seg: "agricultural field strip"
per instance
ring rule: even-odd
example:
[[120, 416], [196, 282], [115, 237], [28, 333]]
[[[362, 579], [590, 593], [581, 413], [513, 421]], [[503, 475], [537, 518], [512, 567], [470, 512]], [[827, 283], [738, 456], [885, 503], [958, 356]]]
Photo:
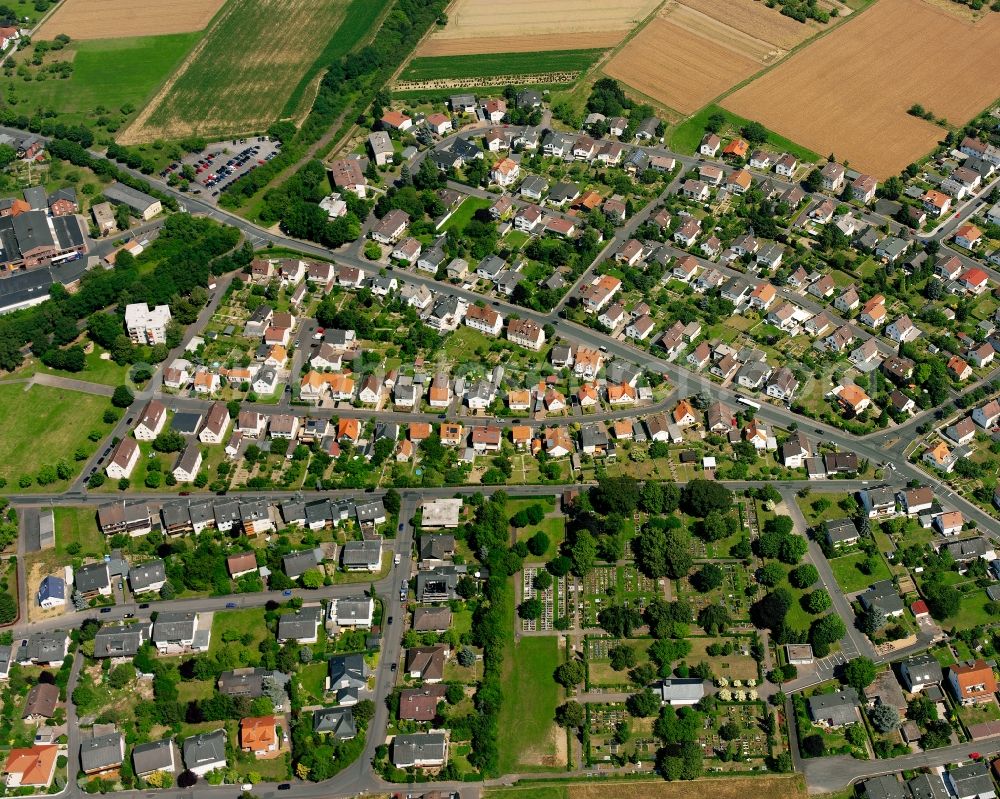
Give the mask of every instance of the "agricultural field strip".
[[225, 0], [63, 0], [56, 10], [33, 35], [38, 39], [51, 39], [62, 32], [75, 40], [102, 39], [190, 32], [203, 30], [223, 5]]

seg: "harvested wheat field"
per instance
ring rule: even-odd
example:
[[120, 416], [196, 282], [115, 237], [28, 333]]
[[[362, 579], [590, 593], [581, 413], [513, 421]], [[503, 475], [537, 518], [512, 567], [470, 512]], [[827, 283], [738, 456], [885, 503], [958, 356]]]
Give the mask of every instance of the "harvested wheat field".
[[801, 24], [754, 0], [731, 0], [724, 5], [714, 0], [686, 0], [682, 3], [669, 1], [656, 17], [617, 53], [603, 71], [657, 102], [685, 114], [692, 113], [768, 64], [776, 62], [793, 47], [820, 30], [818, 23]]
[[218, 16], [199, 43], [127, 130], [119, 138], [119, 143], [128, 144], [149, 141], [157, 138], [174, 139], [192, 135], [225, 136], [265, 129], [280, 116], [283, 107], [302, 76], [316, 61], [345, 18], [346, 0], [233, 0]]
[[[836, 24], [836, 20], [824, 25], [811, 20], [802, 23], [779, 13], [778, 9], [769, 8], [758, 0], [726, 0], [725, 4], [714, 0], [684, 0], [683, 5], [702, 13], [738, 30], [746, 35], [769, 43], [775, 47], [787, 51], [816, 33]], [[841, 16], [850, 13], [850, 9], [837, 3]]]
[[708, 38], [676, 25], [664, 18], [653, 20], [604, 66], [604, 72], [659, 103], [685, 114], [693, 113], [734, 84], [761, 69], [761, 64], [749, 56], [738, 53]]
[[430, 36], [418, 50], [417, 56], [462, 55], [484, 53], [603, 48], [615, 46], [641, 21], [657, 7], [659, 0], [551, 0], [545, 4], [532, 0], [510, 0], [502, 5], [490, 0], [458, 0], [449, 8], [447, 25]]
[[905, 113], [914, 102], [960, 126], [997, 98], [996, 76], [1000, 70], [1000, 16], [992, 13], [974, 24], [920, 0], [880, 0], [874, 6], [724, 100], [722, 105], [740, 115], [756, 119], [780, 134], [820, 153], [830, 153], [880, 177], [892, 175], [932, 148], [943, 135], [942, 128]]
[[38, 39], [51, 39], [60, 34], [65, 34], [76, 40], [105, 39], [124, 37], [137, 37], [198, 31], [205, 28], [225, 0], [64, 0], [33, 36]]

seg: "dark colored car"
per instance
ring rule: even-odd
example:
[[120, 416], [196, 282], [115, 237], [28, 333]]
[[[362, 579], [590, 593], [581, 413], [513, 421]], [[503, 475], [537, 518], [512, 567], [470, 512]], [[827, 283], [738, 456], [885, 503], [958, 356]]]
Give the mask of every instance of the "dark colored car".
[[287, 597], [292, 595], [292, 590], [290, 589], [285, 589], [283, 592], [283, 596]]
[[112, 609], [111, 607], [103, 607], [99, 612], [103, 614], [110, 613]]
[[391, 672], [396, 672], [397, 668], [397, 664], [396, 663], [392, 663], [390, 667]]
[[235, 602], [230, 602], [226, 604], [226, 608], [228, 609], [232, 609], [237, 607], [237, 606]]
[[150, 607], [149, 603], [143, 603], [138, 606], [141, 609], [147, 609]]
[[282, 791], [287, 790], [291, 787], [289, 783], [282, 783], [277, 786], [277, 789]]

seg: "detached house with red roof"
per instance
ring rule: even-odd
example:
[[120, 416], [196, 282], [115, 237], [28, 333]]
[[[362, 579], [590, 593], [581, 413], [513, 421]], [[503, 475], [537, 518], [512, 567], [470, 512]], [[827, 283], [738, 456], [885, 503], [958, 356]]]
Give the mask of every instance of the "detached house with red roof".
[[997, 682], [991, 666], [982, 659], [971, 662], [951, 665], [948, 671], [947, 680], [954, 696], [963, 705], [968, 705], [993, 701], [997, 688]]
[[956, 231], [954, 239], [955, 243], [959, 246], [969, 250], [973, 250], [981, 243], [983, 235], [981, 230], [975, 225], [970, 223], [963, 223]]
[[987, 290], [989, 278], [986, 272], [982, 269], [978, 267], [971, 267], [958, 276], [958, 283], [969, 293], [975, 295], [980, 295]]

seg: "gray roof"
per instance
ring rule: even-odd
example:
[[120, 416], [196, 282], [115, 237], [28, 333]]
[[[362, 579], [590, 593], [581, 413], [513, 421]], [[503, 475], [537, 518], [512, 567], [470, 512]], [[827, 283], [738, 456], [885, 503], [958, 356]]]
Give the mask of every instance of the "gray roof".
[[948, 777], [956, 789], [959, 797], [965, 797], [993, 793], [994, 789], [988, 766], [981, 762], [974, 762], [947, 771]]
[[28, 662], [47, 663], [64, 660], [68, 642], [68, 634], [64, 631], [35, 633], [22, 641], [18, 648], [17, 662], [22, 663]]
[[328, 672], [330, 681], [331, 689], [337, 689], [343, 687], [351, 687], [361, 689], [365, 688], [367, 683], [368, 669], [363, 656], [356, 653], [332, 657], [329, 662]]
[[941, 777], [936, 774], [921, 774], [910, 780], [907, 784], [914, 799], [949, 799], [949, 794], [942, 781]]
[[905, 659], [901, 662], [901, 666], [910, 676], [913, 682], [940, 682], [942, 675], [941, 667], [938, 661], [931, 655], [927, 653], [921, 653]]
[[163, 612], [159, 613], [153, 625], [152, 638], [153, 642], [167, 642], [187, 640], [193, 638], [197, 614], [193, 612]]
[[225, 748], [226, 742], [226, 733], [222, 728], [208, 733], [203, 733], [187, 738], [183, 741], [182, 748], [184, 763], [189, 769], [202, 765], [226, 760]]
[[420, 539], [420, 560], [442, 560], [454, 553], [455, 547], [455, 539], [454, 535], [448, 534], [423, 534]]
[[65, 581], [61, 577], [50, 575], [42, 579], [37, 594], [37, 599], [40, 602], [47, 598], [60, 599], [65, 600]]
[[74, 573], [74, 581], [78, 591], [85, 594], [98, 591], [103, 588], [110, 588], [110, 576], [107, 562], [101, 562], [80, 567]]
[[316, 710], [313, 715], [314, 731], [320, 733], [330, 734], [340, 741], [356, 737], [357, 731], [352, 709], [348, 707], [330, 707]]
[[977, 537], [951, 543], [947, 545], [947, 551], [955, 560], [960, 562], [974, 559], [985, 554], [987, 548], [986, 541], [981, 537]]
[[232, 696], [245, 696], [251, 698], [256, 698], [262, 696], [264, 691], [264, 681], [265, 677], [271, 677], [284, 686], [290, 678], [282, 672], [259, 668], [244, 668], [223, 672], [219, 677], [217, 684], [220, 693]]
[[[368, 522], [373, 522], [380, 518], [385, 518], [387, 514], [381, 499], [358, 504], [355, 509], [359, 525]], [[393, 439], [397, 436], [392, 435], [392, 430], [382, 429], [383, 435], [379, 436], [376, 430], [376, 438], [388, 438]]]
[[317, 548], [289, 554], [283, 557], [282, 561], [284, 570], [287, 576], [292, 579], [296, 579], [308, 570], [315, 569], [323, 559], [322, 551]]
[[149, 586], [164, 581], [166, 578], [164, 560], [158, 559], [132, 567], [129, 571], [128, 576], [129, 583], [133, 591], [137, 593], [147, 590]]
[[662, 680], [660, 687], [660, 699], [664, 702], [699, 700], [705, 696], [704, 682], [700, 679], [694, 678], [674, 678]]
[[280, 502], [280, 510], [283, 521], [287, 524], [297, 523], [304, 521], [306, 517], [305, 504], [303, 501], [295, 500], [289, 500]]
[[909, 794], [905, 785], [899, 781], [895, 774], [889, 774], [866, 780], [863, 784], [863, 795], [869, 799], [909, 799]]
[[412, 628], [417, 631], [429, 631], [444, 630], [450, 627], [452, 616], [451, 609], [445, 605], [438, 607], [422, 607], [414, 609]]
[[96, 736], [82, 741], [80, 755], [82, 768], [85, 772], [89, 772], [109, 769], [121, 765], [123, 757], [124, 741], [120, 733], [116, 732], [105, 735]]
[[97, 633], [94, 640], [94, 658], [115, 657], [131, 657], [136, 654], [141, 644], [149, 640], [150, 625], [147, 623], [127, 625], [122, 624], [102, 627]]
[[304, 607], [293, 613], [279, 615], [277, 636], [279, 640], [316, 638], [317, 629], [322, 617], [322, 610], [318, 607]]
[[135, 772], [140, 775], [171, 767], [173, 763], [172, 753], [173, 747], [173, 740], [169, 738], [163, 740], [145, 743], [136, 744], [132, 751], [132, 759]]
[[127, 205], [131, 208], [143, 213], [148, 207], [158, 202], [154, 197], [118, 182], [116, 182], [105, 188], [102, 192], [106, 199], [114, 203], [119, 203]]
[[47, 194], [44, 187], [40, 186], [32, 186], [24, 189], [22, 193], [25, 201], [29, 204], [32, 210], [44, 210], [47, 206]]
[[344, 566], [378, 566], [381, 546], [381, 539], [367, 539], [360, 541], [347, 541], [342, 548], [342, 557]]
[[828, 536], [831, 542], [835, 544], [856, 539], [859, 537], [859, 532], [853, 520], [848, 518], [840, 518], [842, 519], [829, 520], [825, 523]]
[[890, 580], [884, 580], [873, 584], [868, 591], [861, 593], [858, 598], [864, 609], [872, 609], [876, 612], [886, 615], [902, 611], [905, 606], [903, 601]]
[[449, 565], [418, 572], [416, 579], [416, 594], [418, 601], [435, 601], [454, 598], [458, 580], [467, 572], [466, 566], [453, 566]]
[[361, 619], [368, 619], [372, 613], [372, 609], [373, 599], [365, 596], [359, 596], [355, 597], [346, 597], [335, 600], [336, 604], [336, 619], [352, 620]]
[[446, 753], [446, 739], [444, 733], [419, 733], [407, 735], [396, 735], [393, 741], [393, 750], [392, 755], [393, 763], [398, 766], [410, 765], [419, 760], [425, 761], [432, 760], [444, 760]]
[[194, 435], [200, 426], [203, 415], [199, 412], [180, 412], [175, 414], [171, 423], [171, 430], [186, 435]]
[[859, 699], [856, 690], [851, 687], [846, 687], [837, 692], [810, 697], [808, 701], [809, 712], [813, 720], [828, 720], [832, 725], [841, 726], [858, 720], [857, 709], [859, 705]]

